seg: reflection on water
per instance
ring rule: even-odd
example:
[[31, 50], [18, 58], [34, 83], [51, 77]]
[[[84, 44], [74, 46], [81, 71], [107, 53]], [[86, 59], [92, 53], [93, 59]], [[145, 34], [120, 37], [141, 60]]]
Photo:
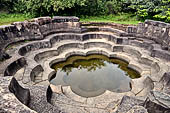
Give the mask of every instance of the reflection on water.
[[50, 81], [51, 83], [55, 85], [70, 86], [73, 92], [83, 97], [92, 97], [97, 96], [102, 94], [107, 90], [114, 92], [125, 92], [130, 90], [130, 84], [131, 78], [139, 78], [140, 76], [138, 73], [133, 70], [127, 68], [128, 64], [126, 62], [116, 59], [109, 59], [108, 57], [101, 55], [90, 55], [85, 57], [83, 56], [73, 56], [68, 58], [67, 61], [58, 63], [52, 66], [57, 72], [55, 78]]

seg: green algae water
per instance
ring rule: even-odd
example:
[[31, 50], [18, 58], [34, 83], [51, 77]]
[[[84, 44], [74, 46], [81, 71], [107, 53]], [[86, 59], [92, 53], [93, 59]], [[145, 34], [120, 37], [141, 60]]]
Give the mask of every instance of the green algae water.
[[72, 91], [76, 94], [83, 97], [94, 97], [102, 94], [107, 90], [114, 92], [118, 92], [118, 93], [130, 91], [131, 90], [131, 86], [130, 85], [131, 79], [138, 78], [140, 77], [140, 74], [133, 70], [128, 68], [128, 63], [125, 62], [121, 60], [112, 58], [109, 58], [103, 55], [90, 55], [88, 56], [72, 56], [68, 58], [65, 62], [61, 62], [53, 65], [52, 68], [56, 69], [56, 76], [50, 82], [55, 85], [70, 86]]

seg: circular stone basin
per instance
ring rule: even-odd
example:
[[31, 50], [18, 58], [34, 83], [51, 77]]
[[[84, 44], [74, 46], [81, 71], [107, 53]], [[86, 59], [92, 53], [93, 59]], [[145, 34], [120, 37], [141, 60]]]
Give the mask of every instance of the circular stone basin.
[[109, 58], [103, 55], [91, 55], [87, 56], [72, 56], [68, 58], [65, 62], [61, 62], [53, 65], [52, 68], [53, 68], [57, 71], [56, 76], [49, 82], [54, 85], [70, 86], [72, 91], [76, 94], [83, 97], [94, 97], [102, 94], [107, 90], [120, 93], [121, 92], [126, 92], [131, 90], [131, 86], [130, 85], [131, 79], [140, 77], [140, 74], [133, 70], [128, 68], [128, 63], [125, 62], [121, 60], [113, 58]]

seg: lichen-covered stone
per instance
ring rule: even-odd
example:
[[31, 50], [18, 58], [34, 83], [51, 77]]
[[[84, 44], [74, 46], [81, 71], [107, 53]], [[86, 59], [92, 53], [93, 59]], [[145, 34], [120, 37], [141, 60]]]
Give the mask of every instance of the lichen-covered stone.
[[125, 113], [132, 109], [133, 107], [138, 105], [141, 106], [142, 106], [142, 105], [144, 101], [142, 100], [137, 99], [133, 97], [125, 96], [124, 96], [121, 101], [119, 106], [118, 107], [118, 111], [117, 109], [116, 113]]

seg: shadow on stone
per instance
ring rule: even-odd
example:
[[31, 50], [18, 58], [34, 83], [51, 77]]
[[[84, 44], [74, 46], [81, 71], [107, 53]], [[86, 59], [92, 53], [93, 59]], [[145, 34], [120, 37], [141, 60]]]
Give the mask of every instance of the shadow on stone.
[[11, 58], [11, 56], [10, 56], [6, 53], [2, 53], [0, 49], [0, 61], [4, 61]]
[[151, 101], [149, 98], [147, 98], [144, 103], [144, 107], [146, 108], [149, 113], [170, 113], [170, 109], [168, 108], [166, 108], [162, 106], [161, 105]]
[[28, 106], [30, 99], [30, 93], [29, 89], [26, 89], [21, 86], [20, 85], [14, 77], [13, 77], [11, 81], [9, 86], [8, 87], [10, 92], [14, 94], [19, 101], [27, 106]]
[[51, 88], [52, 87], [48, 86], [46, 94], [47, 100], [47, 102], [51, 103], [52, 93], [53, 93]]
[[163, 90], [162, 88], [163, 92], [164, 92], [168, 94], [170, 94], [170, 72], [166, 72], [166, 74], [165, 72], [162, 78], [161, 78], [159, 82], [163, 85]]

